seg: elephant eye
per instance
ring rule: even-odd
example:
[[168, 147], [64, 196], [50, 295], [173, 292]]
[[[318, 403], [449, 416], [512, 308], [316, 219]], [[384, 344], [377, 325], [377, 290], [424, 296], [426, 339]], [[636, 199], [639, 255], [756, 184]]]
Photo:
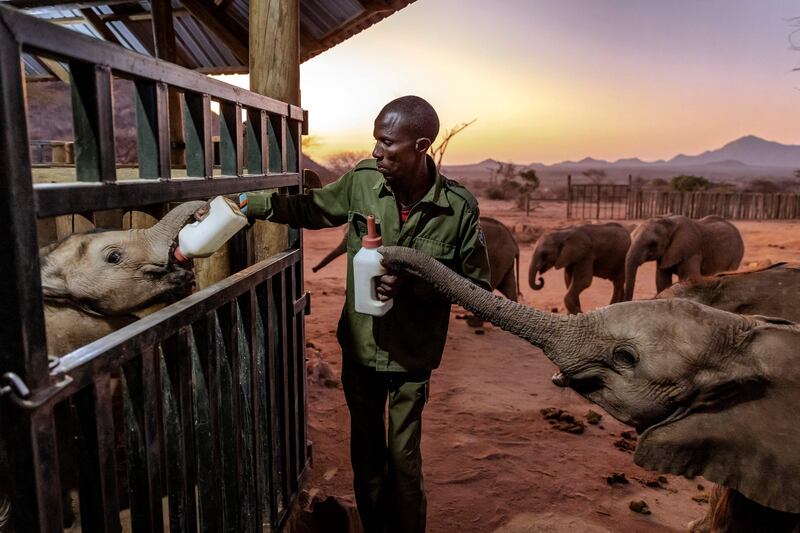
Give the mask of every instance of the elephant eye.
[[625, 346], [619, 346], [612, 352], [612, 363], [616, 368], [631, 369], [636, 365], [638, 358], [632, 348]]
[[113, 264], [117, 264], [121, 261], [122, 257], [122, 255], [118, 250], [117, 252], [116, 250], [111, 252], [107, 255], [106, 260], [109, 263]]

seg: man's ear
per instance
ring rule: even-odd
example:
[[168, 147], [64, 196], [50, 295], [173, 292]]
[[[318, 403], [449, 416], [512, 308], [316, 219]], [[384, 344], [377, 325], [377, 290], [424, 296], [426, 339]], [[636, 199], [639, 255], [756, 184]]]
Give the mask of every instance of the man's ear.
[[425, 152], [432, 146], [432, 142], [429, 138], [425, 137], [417, 138], [415, 145], [415, 149], [420, 152]]

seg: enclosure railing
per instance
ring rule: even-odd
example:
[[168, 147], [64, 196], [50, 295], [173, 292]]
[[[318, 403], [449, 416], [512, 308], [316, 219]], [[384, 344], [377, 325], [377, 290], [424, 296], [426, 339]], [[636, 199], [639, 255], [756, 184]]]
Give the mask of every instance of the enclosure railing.
[[634, 220], [669, 215], [681, 215], [691, 218], [701, 218], [711, 214], [734, 220], [800, 219], [800, 193], [717, 192], [712, 190], [689, 192], [646, 190], [626, 184], [573, 184], [569, 175], [567, 181], [567, 218], [619, 220], [630, 219]]
[[[64, 491], [78, 490], [83, 531], [120, 531], [120, 521], [130, 520], [133, 531], [161, 531], [166, 521], [170, 531], [258, 531], [278, 529], [286, 517], [310, 458], [306, 438], [304, 321], [309, 298], [303, 293], [302, 240], [298, 231], [291, 235], [289, 248], [255, 265], [251, 241], [243, 231], [235, 239], [231, 260], [241, 269], [232, 276], [60, 358], [48, 358], [37, 244], [36, 219], [114, 209], [165, 212], [168, 203], [268, 187], [295, 193], [301, 188], [299, 139], [304, 118], [301, 109], [123, 49], [0, 6], [0, 125], [0, 241], [5, 248], [0, 257], [0, 464], [0, 489], [12, 491], [13, 526], [19, 531], [64, 531]], [[72, 81], [76, 183], [33, 184], [27, 128], [23, 62], [25, 52], [48, 57], [66, 64]], [[131, 79], [136, 86], [139, 180], [116, 181], [112, 77]], [[168, 90], [182, 94], [186, 140], [186, 178], [171, 178], [168, 103]], [[220, 102], [221, 176], [213, 176], [210, 100]], [[247, 173], [243, 172], [243, 143], [247, 142]], [[242, 110], [249, 112], [246, 126], [242, 120]]]

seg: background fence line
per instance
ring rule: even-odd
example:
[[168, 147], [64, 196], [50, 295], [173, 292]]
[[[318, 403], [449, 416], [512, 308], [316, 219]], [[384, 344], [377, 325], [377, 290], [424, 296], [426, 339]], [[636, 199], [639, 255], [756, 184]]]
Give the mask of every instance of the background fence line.
[[665, 215], [681, 215], [691, 218], [700, 218], [710, 215], [716, 215], [735, 220], [777, 220], [800, 219], [800, 193], [715, 192], [707, 191], [684, 192], [645, 190], [626, 185], [608, 184], [573, 184], [568, 176], [567, 218], [627, 220], [648, 218]]

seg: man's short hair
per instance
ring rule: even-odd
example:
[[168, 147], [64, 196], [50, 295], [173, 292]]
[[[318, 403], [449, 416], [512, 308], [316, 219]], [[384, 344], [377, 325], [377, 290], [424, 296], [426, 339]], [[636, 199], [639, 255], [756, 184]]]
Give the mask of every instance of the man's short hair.
[[383, 115], [391, 111], [399, 113], [403, 118], [405, 126], [409, 128], [412, 133], [418, 137], [427, 137], [432, 144], [438, 134], [440, 125], [438, 115], [430, 103], [420, 97], [412, 95], [408, 95], [397, 98], [385, 105], [379, 115]]

